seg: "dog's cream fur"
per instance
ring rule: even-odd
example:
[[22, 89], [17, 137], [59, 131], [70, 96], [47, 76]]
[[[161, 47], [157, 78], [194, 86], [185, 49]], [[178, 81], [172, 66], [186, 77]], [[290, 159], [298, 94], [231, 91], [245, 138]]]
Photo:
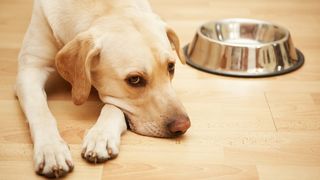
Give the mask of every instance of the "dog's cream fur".
[[[75, 104], [83, 104], [90, 94], [91, 85], [97, 89], [101, 100], [105, 103], [97, 122], [90, 130], [84, 139], [82, 156], [90, 162], [102, 162], [119, 154], [120, 135], [127, 129], [126, 118], [129, 122], [130, 127], [133, 131], [143, 135], [162, 137], [170, 137], [174, 135], [168, 129], [168, 124], [177, 119], [183, 123], [175, 124], [175, 131], [184, 133], [190, 125], [189, 119], [171, 86], [173, 72], [168, 70], [168, 64], [174, 65], [176, 57], [173, 49], [175, 49], [181, 61], [185, 63], [179, 47], [179, 40], [175, 33], [156, 15], [152, 11], [147, 1], [143, 0], [56, 0], [52, 1], [40, 0], [35, 0], [32, 18], [19, 55], [19, 70], [17, 78], [16, 92], [23, 110], [28, 120], [34, 145], [34, 153], [35, 169], [39, 174], [51, 177], [61, 177], [72, 170], [73, 164], [68, 146], [61, 137], [57, 129], [56, 121], [48, 107], [44, 86], [51, 72], [58, 71], [60, 75], [72, 85], [72, 98]], [[136, 87], [132, 87], [133, 83], [141, 83]]]

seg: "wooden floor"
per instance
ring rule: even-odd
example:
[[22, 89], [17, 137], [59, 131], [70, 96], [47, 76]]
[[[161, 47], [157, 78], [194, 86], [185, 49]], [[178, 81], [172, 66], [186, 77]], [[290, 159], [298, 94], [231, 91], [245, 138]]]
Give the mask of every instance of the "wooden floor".
[[[152, 5], [157, 13], [176, 29], [184, 45], [190, 41], [197, 27], [206, 20], [238, 17], [255, 18], [274, 22], [290, 29], [295, 45], [305, 54], [306, 62], [302, 68], [295, 72], [286, 75], [270, 78], [250, 79], [223, 77], [200, 72], [188, 66], [178, 65], [174, 86], [187, 109], [192, 121], [192, 128], [180, 139], [161, 139], [145, 137], [128, 132], [123, 136], [119, 158], [101, 165], [90, 165], [80, 158], [80, 154], [83, 135], [94, 123], [102, 106], [94, 93], [87, 103], [81, 106], [74, 106], [70, 100], [69, 87], [61, 81], [61, 87], [49, 87], [48, 94], [49, 104], [58, 122], [60, 131], [64, 139], [70, 144], [76, 170], [65, 179], [128, 179], [132, 180], [181, 179], [287, 179], [308, 180], [320, 178], [320, 0], [197, 0], [151, 0]], [[44, 179], [33, 172], [32, 145], [26, 120], [13, 93], [13, 89], [17, 68], [17, 55], [31, 15], [32, 0], [0, 0], [0, 176], [0, 180], [19, 179]]]

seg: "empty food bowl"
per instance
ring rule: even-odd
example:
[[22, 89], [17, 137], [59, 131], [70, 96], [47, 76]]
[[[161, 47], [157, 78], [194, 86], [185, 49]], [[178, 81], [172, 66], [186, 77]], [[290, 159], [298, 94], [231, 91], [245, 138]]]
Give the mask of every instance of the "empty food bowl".
[[186, 56], [188, 64], [198, 69], [215, 74], [232, 76], [247, 77], [260, 77], [277, 75], [286, 73], [294, 70], [300, 67], [304, 62], [304, 55], [297, 49], [293, 45], [289, 31], [283, 27], [262, 21], [250, 19], [237, 19], [227, 19], [215, 22], [213, 21], [203, 24], [197, 31], [195, 36], [192, 42], [184, 47], [184, 52]]

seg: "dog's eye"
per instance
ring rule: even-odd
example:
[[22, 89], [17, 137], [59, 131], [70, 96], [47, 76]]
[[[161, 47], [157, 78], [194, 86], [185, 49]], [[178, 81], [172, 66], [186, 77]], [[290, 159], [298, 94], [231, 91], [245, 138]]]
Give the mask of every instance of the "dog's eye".
[[169, 63], [168, 66], [168, 71], [170, 74], [174, 74], [175, 68], [175, 63]]
[[126, 79], [127, 83], [131, 86], [136, 87], [142, 87], [146, 85], [146, 81], [143, 77], [136, 75], [132, 76], [131, 76]]

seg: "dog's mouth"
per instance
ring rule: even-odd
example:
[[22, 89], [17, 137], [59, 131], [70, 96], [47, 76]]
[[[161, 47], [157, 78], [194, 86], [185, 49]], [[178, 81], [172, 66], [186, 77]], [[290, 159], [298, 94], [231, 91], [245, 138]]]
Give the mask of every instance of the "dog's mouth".
[[137, 131], [136, 127], [132, 122], [129, 113], [124, 112], [125, 119], [127, 127], [127, 129], [141, 135], [146, 136], [160, 138], [165, 138], [172, 137], [172, 136], [161, 134], [163, 133], [154, 133], [157, 132], [154, 127], [152, 128], [145, 127], [147, 130], [148, 128], [147, 133], [144, 133]]
[[126, 123], [128, 131], [129, 130], [133, 130], [134, 128], [134, 127], [130, 118], [128, 114], [126, 113], [124, 113]]

